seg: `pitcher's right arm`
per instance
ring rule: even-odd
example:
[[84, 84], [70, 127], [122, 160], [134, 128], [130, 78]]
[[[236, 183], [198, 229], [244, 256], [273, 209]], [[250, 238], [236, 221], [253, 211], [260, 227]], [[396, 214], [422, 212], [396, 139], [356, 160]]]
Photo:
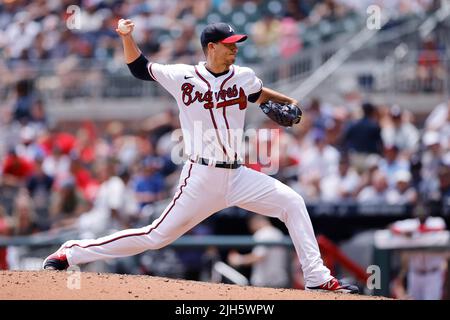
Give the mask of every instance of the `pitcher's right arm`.
[[132, 33], [134, 29], [134, 24], [131, 20], [127, 19], [123, 23], [129, 27], [129, 31], [123, 32], [116, 27], [116, 32], [118, 33], [122, 40], [124, 52], [124, 59], [133, 76], [139, 79], [149, 81], [153, 81], [153, 79], [150, 75], [148, 71], [147, 66], [149, 62], [147, 58], [143, 55], [132, 36]]

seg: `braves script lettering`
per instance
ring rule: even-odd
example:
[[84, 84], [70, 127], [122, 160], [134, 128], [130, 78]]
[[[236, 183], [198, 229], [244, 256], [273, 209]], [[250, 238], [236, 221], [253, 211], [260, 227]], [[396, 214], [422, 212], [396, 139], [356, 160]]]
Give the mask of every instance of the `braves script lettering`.
[[239, 105], [239, 109], [242, 110], [247, 107], [247, 96], [245, 95], [245, 91], [241, 88], [238, 90], [236, 86], [230, 87], [226, 89], [222, 89], [219, 91], [214, 93], [210, 90], [203, 93], [198, 90], [194, 91], [195, 85], [189, 83], [185, 83], [181, 86], [182, 96], [182, 100], [185, 105], [188, 106], [197, 101], [200, 102], [204, 102], [204, 109], [209, 109], [214, 108], [213, 97], [218, 101], [217, 108], [222, 108], [233, 105]]

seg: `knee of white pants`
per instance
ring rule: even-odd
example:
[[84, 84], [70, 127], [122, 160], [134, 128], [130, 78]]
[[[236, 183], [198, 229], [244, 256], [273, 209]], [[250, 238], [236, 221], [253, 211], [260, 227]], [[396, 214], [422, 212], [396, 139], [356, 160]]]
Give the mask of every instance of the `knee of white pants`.
[[173, 237], [166, 236], [166, 237], [157, 236], [150, 234], [148, 235], [147, 236], [149, 239], [148, 244], [148, 249], [153, 250], [157, 250], [162, 248], [166, 246], [175, 240]]
[[291, 217], [298, 215], [304, 215], [306, 212], [306, 207], [305, 202], [302, 196], [298, 195], [300, 194], [292, 193], [294, 194], [289, 194], [289, 198], [285, 199], [286, 203], [285, 209], [282, 214], [280, 218], [283, 222], [287, 222], [287, 220]]
[[167, 241], [163, 242], [161, 241], [159, 242], [153, 243], [149, 249], [153, 250], [157, 250], [163, 248], [169, 244], [171, 243], [171, 241]]

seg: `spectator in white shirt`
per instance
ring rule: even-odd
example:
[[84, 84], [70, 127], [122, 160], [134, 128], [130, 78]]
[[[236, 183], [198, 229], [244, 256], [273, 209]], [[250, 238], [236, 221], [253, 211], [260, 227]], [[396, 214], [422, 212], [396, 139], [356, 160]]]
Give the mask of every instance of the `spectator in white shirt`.
[[387, 200], [389, 204], [407, 205], [411, 205], [416, 203], [418, 197], [417, 192], [411, 185], [412, 174], [408, 171], [400, 171], [395, 174], [394, 180], [395, 178], [395, 188], [388, 190]]
[[424, 134], [423, 138], [423, 142], [426, 149], [422, 155], [421, 162], [422, 165], [421, 170], [422, 181], [420, 186], [421, 192], [425, 194], [428, 199], [433, 199], [439, 196], [436, 192], [436, 190], [438, 183], [438, 171], [443, 159], [443, 150], [438, 132], [434, 131], [429, 131]]
[[388, 183], [385, 175], [382, 171], [377, 170], [373, 175], [372, 183], [361, 190], [357, 197], [357, 202], [365, 204], [382, 204], [387, 202], [388, 187]]
[[[289, 287], [288, 253], [285, 247], [271, 246], [257, 245], [249, 254], [240, 254], [236, 251], [231, 251], [228, 257], [228, 261], [231, 265], [236, 267], [248, 265], [252, 265], [252, 272], [250, 282], [253, 286], [268, 287], [279, 287], [277, 288]], [[249, 218], [249, 228], [253, 235], [254, 240], [262, 242], [275, 241], [281, 241], [283, 238], [283, 233], [277, 228], [272, 225], [267, 217], [260, 215], [254, 215]]]
[[402, 154], [410, 155], [416, 151], [417, 151], [419, 140], [419, 132], [417, 128], [408, 120], [405, 114], [398, 105], [394, 105], [390, 110], [389, 115], [389, 122], [382, 127], [382, 136], [384, 145], [395, 145], [399, 150]]
[[7, 40], [7, 48], [9, 49], [9, 53], [10, 57], [15, 58], [20, 58], [24, 51], [25, 51], [31, 47], [36, 36], [40, 30], [40, 26], [38, 22], [33, 21], [28, 13], [24, 11], [18, 11], [14, 17], [14, 21], [11, 23], [9, 25], [5, 32]]
[[350, 166], [349, 158], [344, 155], [340, 157], [339, 163], [338, 172], [330, 174], [322, 179], [320, 184], [321, 190], [321, 200], [327, 202], [341, 202], [347, 200], [352, 200], [355, 192], [360, 182], [360, 177], [354, 168]]
[[67, 172], [69, 172], [71, 161], [70, 157], [62, 152], [61, 148], [56, 145], [52, 147], [52, 153], [44, 158], [43, 165], [43, 169], [46, 174], [52, 177], [56, 180], [59, 180], [67, 175]]
[[16, 151], [19, 156], [23, 157], [32, 162], [38, 158], [42, 158], [45, 156], [44, 151], [40, 145], [36, 142], [37, 138], [35, 130], [30, 126], [23, 126], [20, 132], [21, 141], [16, 147]]
[[394, 145], [385, 145], [383, 153], [384, 157], [380, 160], [379, 164], [379, 168], [384, 174], [387, 178], [389, 186], [394, 187], [396, 183], [395, 178], [396, 174], [401, 171], [409, 171], [409, 161], [400, 157], [398, 147]]
[[336, 148], [330, 145], [326, 141], [326, 136], [322, 130], [315, 131], [313, 140], [314, 142], [313, 146], [303, 152], [300, 160], [299, 171], [299, 184], [302, 191], [305, 192], [304, 197], [310, 200], [317, 200], [320, 196], [320, 181], [325, 177], [332, 174], [336, 174], [338, 170], [339, 160], [340, 155]]
[[430, 113], [425, 121], [425, 128], [428, 132], [428, 130], [433, 131], [438, 131], [449, 122], [450, 112], [450, 98], [447, 103], [444, 102], [436, 106], [431, 113]]

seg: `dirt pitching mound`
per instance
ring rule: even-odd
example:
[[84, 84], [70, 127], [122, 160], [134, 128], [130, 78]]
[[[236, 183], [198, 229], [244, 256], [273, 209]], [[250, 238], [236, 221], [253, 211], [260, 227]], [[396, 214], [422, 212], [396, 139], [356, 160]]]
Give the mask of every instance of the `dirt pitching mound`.
[[0, 271], [0, 300], [82, 300], [208, 300], [351, 300], [384, 299], [386, 298], [357, 295], [309, 292], [303, 290], [262, 288], [171, 279], [158, 277], [135, 275], [126, 275], [99, 273], [81, 273], [77, 274], [58, 271]]

